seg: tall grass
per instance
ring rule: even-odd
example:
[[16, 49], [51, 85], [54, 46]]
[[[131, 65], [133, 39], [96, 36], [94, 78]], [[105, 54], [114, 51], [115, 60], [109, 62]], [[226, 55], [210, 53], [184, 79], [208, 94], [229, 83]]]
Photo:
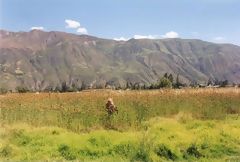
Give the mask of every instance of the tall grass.
[[[192, 118], [205, 120], [208, 119], [224, 119], [227, 114], [239, 114], [240, 110], [240, 89], [194, 89], [170, 90], [124, 91], [109, 91], [111, 90], [88, 91], [77, 93], [44, 93], [36, 94], [32, 93], [20, 94], [8, 94], [0, 97], [0, 104], [1, 108], [0, 121], [7, 123], [15, 123], [22, 122], [37, 126], [56, 126], [68, 129], [76, 132], [89, 131], [92, 129], [105, 128], [120, 130], [138, 129], [144, 121], [149, 120], [150, 118], [159, 116], [166, 117], [171, 117], [183, 112], [186, 114], [191, 114]], [[105, 110], [105, 102], [108, 97], [112, 97], [119, 110], [118, 114], [112, 116], [108, 116]]]

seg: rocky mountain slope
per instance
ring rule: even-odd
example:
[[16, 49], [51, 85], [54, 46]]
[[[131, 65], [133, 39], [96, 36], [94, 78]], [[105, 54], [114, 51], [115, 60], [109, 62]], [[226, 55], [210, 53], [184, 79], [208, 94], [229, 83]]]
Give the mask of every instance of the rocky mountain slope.
[[61, 87], [64, 82], [70, 87], [81, 87], [90, 86], [95, 88], [108, 86], [106, 85], [122, 86], [126, 86], [127, 82], [148, 84], [155, 82], [166, 72], [171, 73], [175, 76], [179, 74], [181, 80], [186, 83], [197, 82], [202, 83], [210, 79], [227, 80], [231, 82], [240, 83], [240, 47], [235, 45], [227, 44], [216, 44], [199, 40], [183, 39], [164, 39], [154, 40], [144, 39], [138, 40], [134, 39], [124, 42], [98, 38], [86, 35], [77, 35], [61, 32], [54, 32], [56, 31], [46, 32], [37, 30], [33, 30], [29, 32], [12, 32], [0, 30], [0, 86], [12, 90], [19, 86], [24, 86], [32, 90], [36, 90], [53, 89], [57, 87]]

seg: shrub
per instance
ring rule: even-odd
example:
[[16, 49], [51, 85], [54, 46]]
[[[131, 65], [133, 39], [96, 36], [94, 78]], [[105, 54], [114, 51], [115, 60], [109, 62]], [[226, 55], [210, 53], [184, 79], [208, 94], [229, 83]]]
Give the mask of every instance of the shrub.
[[177, 159], [177, 155], [173, 153], [170, 149], [165, 146], [166, 145], [160, 144], [162, 145], [157, 146], [155, 150], [155, 152], [158, 156], [163, 157], [169, 160], [176, 160]]
[[131, 159], [131, 161], [135, 161], [133, 162], [137, 161], [146, 162], [151, 162], [153, 161], [150, 155], [150, 150], [151, 146], [149, 141], [146, 141], [148, 140], [144, 138], [144, 140], [143, 138], [141, 142], [140, 140], [140, 143], [136, 149], [136, 151]]
[[137, 150], [136, 146], [132, 143], [130, 142], [126, 142], [128, 143], [122, 143], [114, 146], [113, 151], [117, 154], [122, 156], [129, 157], [135, 154]]
[[151, 162], [152, 161], [150, 157], [149, 153], [146, 149], [142, 148], [138, 148], [140, 149], [136, 152], [135, 156], [130, 160], [134, 162], [136, 161], [145, 162]]
[[60, 134], [59, 131], [55, 130], [53, 130], [52, 133], [52, 135], [59, 135]]
[[229, 84], [228, 80], [225, 80], [220, 83], [220, 87], [225, 87]]
[[0, 157], [8, 157], [12, 155], [12, 148], [8, 145], [4, 146], [0, 151]]
[[76, 158], [76, 156], [73, 152], [68, 145], [64, 144], [61, 144], [58, 148], [58, 150], [61, 155], [62, 156], [67, 160], [75, 160]]
[[14, 129], [13, 134], [13, 139], [15, 139], [16, 143], [21, 146], [24, 146], [30, 143], [32, 139], [24, 133], [24, 130], [20, 130], [16, 131]]
[[0, 88], [0, 94], [6, 94], [8, 91], [6, 88]]
[[184, 158], [186, 158], [187, 160], [188, 156], [192, 156], [196, 158], [199, 158], [203, 156], [199, 151], [196, 145], [194, 144], [191, 145], [191, 146], [187, 148], [186, 152], [184, 154]]
[[29, 92], [28, 88], [23, 86], [18, 86], [17, 88], [16, 86], [16, 91], [19, 93], [24, 93]]

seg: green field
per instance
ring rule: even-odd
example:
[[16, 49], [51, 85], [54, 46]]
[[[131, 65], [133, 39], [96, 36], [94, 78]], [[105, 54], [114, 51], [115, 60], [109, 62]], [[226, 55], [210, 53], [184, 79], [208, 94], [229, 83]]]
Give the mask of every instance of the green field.
[[[240, 89], [201, 89], [167, 90], [139, 91], [119, 91], [101, 90], [85, 91], [78, 93], [44, 93], [8, 94], [0, 96], [1, 117], [0, 120], [0, 160], [19, 161], [27, 160], [31, 161], [36, 160], [58, 160], [63, 161], [67, 160], [90, 161], [206, 161], [240, 161]], [[108, 97], [112, 97], [120, 112], [110, 117], [105, 110], [105, 102]]]

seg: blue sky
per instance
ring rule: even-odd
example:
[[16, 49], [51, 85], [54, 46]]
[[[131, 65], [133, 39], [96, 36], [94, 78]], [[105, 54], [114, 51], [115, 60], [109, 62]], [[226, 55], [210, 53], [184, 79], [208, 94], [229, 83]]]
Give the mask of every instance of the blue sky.
[[159, 38], [177, 37], [186, 38], [196, 38], [221, 43], [232, 43], [240, 45], [240, 0], [0, 0], [0, 28], [12, 31], [29, 31], [33, 26], [48, 31], [62, 31], [80, 34], [87, 34], [105, 38], [120, 38], [124, 39], [133, 38], [148, 38], [152, 39]]

